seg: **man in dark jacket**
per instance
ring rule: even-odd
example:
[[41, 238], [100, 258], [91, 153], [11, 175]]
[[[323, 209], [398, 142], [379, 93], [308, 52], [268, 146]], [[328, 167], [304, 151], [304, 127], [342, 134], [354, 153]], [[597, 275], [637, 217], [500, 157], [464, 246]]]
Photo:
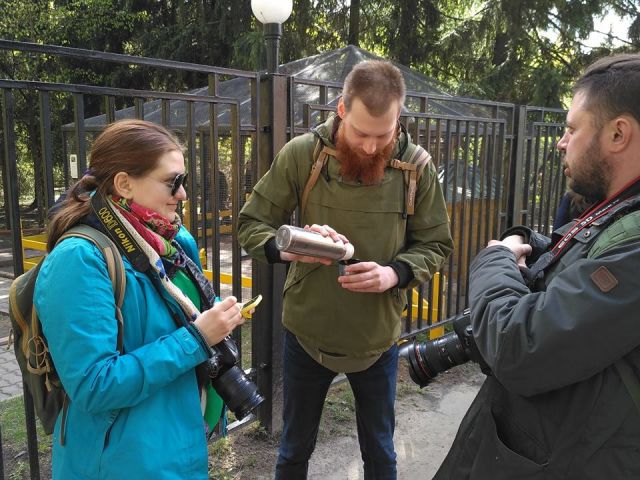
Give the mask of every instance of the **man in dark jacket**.
[[567, 120], [566, 132], [557, 147], [565, 153], [564, 165], [570, 189], [597, 202], [577, 220], [555, 231], [551, 241], [523, 227], [510, 228], [500, 240], [492, 240], [476, 258], [471, 266], [469, 298], [474, 339], [491, 372], [463, 420], [453, 446], [435, 478], [509, 480], [540, 479], [619, 480], [640, 478], [640, 394], [632, 392], [640, 389], [640, 279], [640, 54], [607, 57], [592, 64], [577, 82]]

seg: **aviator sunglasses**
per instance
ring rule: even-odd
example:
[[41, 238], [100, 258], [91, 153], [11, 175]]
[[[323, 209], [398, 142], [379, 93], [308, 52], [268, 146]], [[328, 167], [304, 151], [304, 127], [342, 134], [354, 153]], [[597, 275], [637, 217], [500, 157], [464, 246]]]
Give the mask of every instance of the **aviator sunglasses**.
[[175, 176], [175, 178], [171, 181], [163, 181], [153, 178], [157, 181], [166, 185], [170, 190], [171, 196], [175, 196], [180, 188], [181, 186], [185, 185], [186, 180], [188, 173], [182, 173]]

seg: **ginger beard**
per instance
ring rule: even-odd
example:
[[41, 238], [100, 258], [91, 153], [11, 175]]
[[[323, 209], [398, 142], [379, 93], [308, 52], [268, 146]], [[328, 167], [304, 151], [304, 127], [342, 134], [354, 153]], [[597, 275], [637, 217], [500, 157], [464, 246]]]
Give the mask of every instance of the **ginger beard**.
[[358, 181], [365, 185], [376, 185], [381, 183], [384, 177], [384, 172], [395, 144], [395, 138], [387, 145], [383, 149], [376, 151], [373, 155], [368, 155], [351, 147], [344, 138], [342, 124], [338, 129], [336, 137], [336, 149], [337, 153], [336, 157], [340, 164], [339, 173], [346, 179], [352, 181]]

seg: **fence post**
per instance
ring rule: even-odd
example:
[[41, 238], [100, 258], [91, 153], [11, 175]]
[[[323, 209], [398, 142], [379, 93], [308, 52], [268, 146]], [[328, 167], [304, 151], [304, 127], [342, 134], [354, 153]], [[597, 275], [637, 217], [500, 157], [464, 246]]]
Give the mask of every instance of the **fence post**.
[[[3, 99], [2, 122], [4, 129], [4, 145], [5, 149], [4, 162], [4, 188], [8, 196], [9, 227], [12, 233], [12, 253], [14, 261], [14, 275], [17, 276], [23, 273], [23, 260], [21, 246], [22, 239], [20, 222], [16, 148], [16, 143], [14, 129], [14, 99], [11, 90], [3, 90]], [[35, 412], [32, 397], [23, 383], [23, 396], [27, 434], [27, 446], [29, 458], [30, 474], [31, 479], [40, 479], [38, 444], [35, 419]]]
[[[282, 367], [283, 329], [281, 321], [282, 305], [282, 295], [286, 273], [284, 264], [269, 265], [253, 261], [254, 277], [253, 295], [263, 294], [263, 304], [254, 312], [252, 344], [254, 364], [257, 368], [257, 384], [260, 391], [265, 397], [265, 401], [258, 408], [257, 413], [258, 419], [266, 430], [273, 434], [281, 430], [282, 422]], [[287, 80], [285, 76], [276, 74], [266, 74], [260, 80], [260, 95], [257, 134], [260, 138], [258, 144], [257, 180], [267, 172], [275, 155], [286, 142], [286, 116]]]
[[511, 162], [509, 172], [509, 193], [507, 201], [507, 228], [522, 223], [523, 178], [523, 171], [525, 150], [527, 115], [527, 110], [526, 106], [515, 106], [513, 132], [515, 146], [512, 150]]

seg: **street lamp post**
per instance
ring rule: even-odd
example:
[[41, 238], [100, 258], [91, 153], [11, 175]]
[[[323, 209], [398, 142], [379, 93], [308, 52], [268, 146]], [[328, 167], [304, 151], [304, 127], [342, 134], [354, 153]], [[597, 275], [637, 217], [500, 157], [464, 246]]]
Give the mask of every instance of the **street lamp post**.
[[[253, 295], [263, 294], [262, 306], [254, 314], [254, 328], [252, 338], [252, 362], [256, 372], [256, 384], [266, 400], [257, 408], [257, 416], [262, 425], [272, 434], [281, 430], [283, 409], [282, 396], [282, 363], [281, 359], [283, 332], [281, 320], [283, 288], [286, 277], [286, 267], [282, 264], [268, 265], [257, 261], [254, 272]], [[259, 85], [260, 91], [256, 134], [257, 162], [255, 169], [255, 178], [261, 178], [268, 170], [274, 157], [287, 141], [287, 77], [278, 73], [279, 59], [278, 51], [280, 39], [282, 35], [282, 23], [288, 19], [292, 10], [292, 0], [251, 0], [252, 12], [264, 26], [264, 38], [267, 50], [267, 75], [261, 75]]]
[[251, 6], [253, 13], [256, 17], [263, 25], [263, 33], [267, 51], [267, 73], [277, 73], [279, 64], [279, 43], [282, 36], [282, 25], [289, 17], [292, 11], [292, 6], [293, 0], [251, 0]]

